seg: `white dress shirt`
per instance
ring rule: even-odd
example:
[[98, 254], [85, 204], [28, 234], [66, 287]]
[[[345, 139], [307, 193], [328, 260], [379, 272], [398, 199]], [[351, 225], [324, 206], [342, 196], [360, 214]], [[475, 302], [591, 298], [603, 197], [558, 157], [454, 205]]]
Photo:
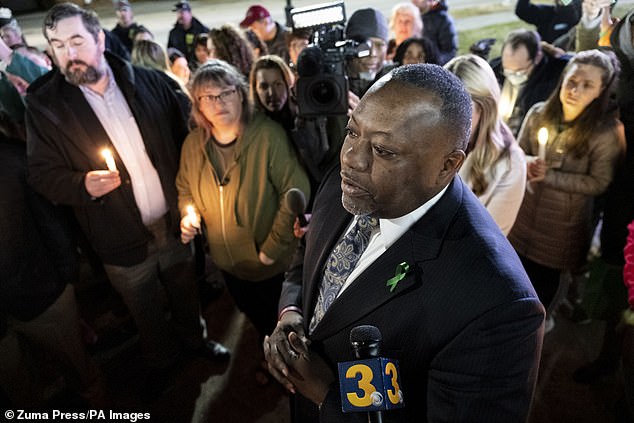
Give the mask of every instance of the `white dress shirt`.
[[147, 225], [153, 223], [167, 213], [168, 207], [158, 173], [148, 156], [143, 139], [135, 119], [124, 96], [116, 83], [110, 67], [106, 65], [109, 81], [103, 96], [87, 87], [79, 86], [85, 98], [99, 119], [127, 170], [130, 177], [135, 200], [143, 221]]
[[[379, 219], [379, 229], [374, 231], [367, 247], [360, 258], [355, 268], [349, 276], [337, 295], [338, 296], [362, 273], [407, 231], [435, 205], [446, 191], [448, 187], [447, 185], [437, 194], [418, 208], [403, 216], [392, 219]], [[352, 227], [358, 218], [356, 215], [343, 235], [345, 235]]]

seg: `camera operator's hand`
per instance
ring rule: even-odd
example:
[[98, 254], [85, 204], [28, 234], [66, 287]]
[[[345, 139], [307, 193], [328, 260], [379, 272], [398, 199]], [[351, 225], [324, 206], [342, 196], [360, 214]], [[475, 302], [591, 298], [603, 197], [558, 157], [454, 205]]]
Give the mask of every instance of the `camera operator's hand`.
[[358, 96], [351, 91], [348, 91], [348, 111], [347, 115], [350, 116], [359, 103], [360, 100]]

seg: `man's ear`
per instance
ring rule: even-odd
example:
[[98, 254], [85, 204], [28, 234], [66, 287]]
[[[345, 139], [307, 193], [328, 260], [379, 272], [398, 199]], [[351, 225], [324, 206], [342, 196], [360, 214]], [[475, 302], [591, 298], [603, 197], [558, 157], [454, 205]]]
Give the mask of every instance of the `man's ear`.
[[97, 35], [97, 43], [100, 51], [102, 54], [105, 50], [105, 34], [102, 28]]
[[533, 63], [536, 67], [541, 61], [543, 57], [544, 53], [542, 49], [539, 49], [533, 62]]
[[443, 180], [448, 182], [459, 170], [463, 163], [466, 157], [465, 151], [457, 149], [445, 156], [443, 167], [439, 175], [439, 179]]

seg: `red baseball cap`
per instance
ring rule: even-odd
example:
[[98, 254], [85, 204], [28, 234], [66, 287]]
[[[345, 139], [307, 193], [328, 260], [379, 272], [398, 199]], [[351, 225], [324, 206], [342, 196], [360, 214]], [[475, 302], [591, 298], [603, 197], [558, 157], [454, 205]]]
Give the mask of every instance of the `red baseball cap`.
[[261, 5], [253, 5], [247, 10], [246, 17], [240, 22], [240, 26], [244, 28], [249, 27], [252, 23], [256, 21], [270, 16], [269, 11]]

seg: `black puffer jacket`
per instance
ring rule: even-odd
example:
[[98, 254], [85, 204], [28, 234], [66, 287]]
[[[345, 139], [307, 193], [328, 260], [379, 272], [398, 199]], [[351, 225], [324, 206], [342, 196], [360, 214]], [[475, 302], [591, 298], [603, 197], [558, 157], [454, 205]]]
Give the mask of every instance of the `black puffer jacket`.
[[187, 30], [179, 23], [175, 24], [172, 30], [170, 30], [169, 34], [167, 48], [175, 48], [186, 55], [188, 62], [194, 62], [195, 58], [194, 52], [195, 48], [194, 43], [194, 39], [196, 35], [209, 32], [209, 28], [204, 25], [198, 20], [196, 18], [192, 18], [191, 27]]
[[534, 4], [529, 0], [518, 0], [515, 11], [517, 17], [528, 23], [536, 26], [537, 31], [544, 41], [551, 43], [561, 36], [565, 34], [578, 23], [582, 15], [581, 0], [574, 0], [566, 6], [555, 4]]
[[458, 35], [453, 18], [448, 14], [448, 7], [445, 0], [441, 0], [429, 11], [421, 16], [423, 21], [423, 35], [431, 40], [436, 46], [439, 52], [439, 64], [443, 65], [455, 56], [458, 48]]

